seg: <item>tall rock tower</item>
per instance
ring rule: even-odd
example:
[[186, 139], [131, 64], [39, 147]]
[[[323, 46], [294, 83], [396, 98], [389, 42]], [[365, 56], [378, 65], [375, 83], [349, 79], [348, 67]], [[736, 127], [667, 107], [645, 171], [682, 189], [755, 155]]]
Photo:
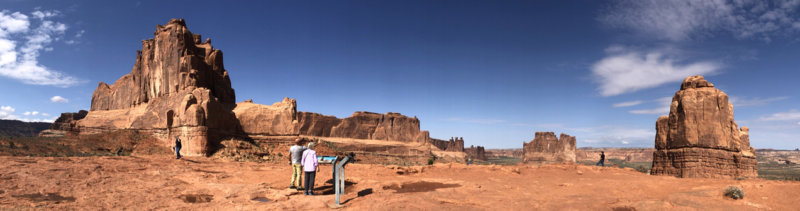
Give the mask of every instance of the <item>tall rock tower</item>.
[[655, 151], [653, 157], [652, 175], [671, 175], [679, 177], [726, 178], [757, 178], [756, 155], [749, 142], [749, 129], [745, 127], [739, 128], [734, 120], [733, 106], [729, 103], [728, 96], [723, 92], [715, 88], [713, 84], [707, 81], [701, 76], [689, 76], [682, 82], [681, 89], [673, 96], [669, 116], [660, 116], [656, 123]]

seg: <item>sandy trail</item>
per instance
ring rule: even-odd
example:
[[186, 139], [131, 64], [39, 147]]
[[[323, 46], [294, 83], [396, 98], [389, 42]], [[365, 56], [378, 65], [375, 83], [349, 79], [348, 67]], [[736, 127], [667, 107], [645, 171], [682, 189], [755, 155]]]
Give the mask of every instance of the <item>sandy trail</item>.
[[[649, 176], [630, 169], [605, 168], [573, 165], [519, 166], [467, 166], [460, 164], [438, 164], [431, 166], [401, 167], [359, 164], [352, 164], [347, 167], [348, 186], [342, 200], [344, 210], [558, 210], [566, 209], [601, 210], [632, 208], [639, 210], [679, 209], [684, 210], [732, 210], [753, 209], [792, 210], [800, 206], [800, 182], [760, 180], [681, 179], [663, 176]], [[0, 210], [11, 209], [151, 210], [237, 210], [328, 209], [334, 202], [331, 187], [325, 182], [331, 178], [331, 166], [323, 166], [317, 177], [317, 196], [305, 196], [300, 192], [287, 189], [291, 168], [287, 165], [221, 161], [210, 158], [193, 157], [177, 160], [165, 156], [147, 157], [0, 157]], [[723, 196], [723, 190], [730, 185], [740, 186], [747, 195], [743, 200], [733, 200]]]

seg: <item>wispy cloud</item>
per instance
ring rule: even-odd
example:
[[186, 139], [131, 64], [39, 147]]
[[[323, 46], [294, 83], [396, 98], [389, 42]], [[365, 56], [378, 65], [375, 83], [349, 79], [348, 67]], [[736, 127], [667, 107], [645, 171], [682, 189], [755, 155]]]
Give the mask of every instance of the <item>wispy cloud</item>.
[[796, 110], [791, 110], [787, 112], [781, 112], [775, 113], [759, 118], [759, 120], [764, 121], [793, 121], [800, 120], [800, 111]]
[[482, 124], [492, 124], [505, 123], [506, 121], [507, 120], [495, 119], [486, 119], [470, 118], [466, 118], [455, 117], [451, 118], [443, 119], [444, 121], [455, 122], [467, 123]]
[[602, 96], [613, 96], [659, 86], [666, 83], [681, 81], [687, 76], [714, 73], [721, 68], [720, 64], [708, 61], [696, 62], [691, 63], [678, 60], [679, 56], [675, 55], [672, 51], [659, 49], [646, 52], [631, 49], [621, 46], [613, 46], [606, 49], [607, 56], [594, 64], [591, 68], [593, 74], [593, 78], [599, 85], [598, 90]]
[[790, 98], [787, 96], [775, 97], [767, 98], [763, 98], [763, 99], [758, 97], [754, 98], [738, 97], [733, 96], [731, 97], [730, 98], [730, 102], [736, 107], [760, 106], [763, 106], [773, 102], [784, 100]]
[[569, 128], [565, 131], [569, 133], [574, 133], [578, 141], [594, 147], [617, 147], [621, 146], [638, 147], [643, 147], [652, 146], [655, 133], [654, 129], [635, 128], [613, 125], [601, 125], [603, 126], [580, 128]]
[[612, 107], [616, 107], [614, 108], [621, 107], [628, 107], [638, 105], [644, 102], [640, 100], [635, 100], [637, 101], [630, 101], [617, 103], [612, 105]]
[[738, 0], [729, 1], [723, 0], [619, 0], [601, 14], [599, 20], [607, 25], [618, 28], [630, 29], [644, 36], [653, 37], [668, 40], [679, 41], [697, 38], [712, 37], [717, 32], [727, 32], [738, 39], [755, 38], [770, 41], [773, 36], [790, 36], [800, 31], [800, 15], [797, 10], [800, 5], [800, 1], [760, 1]]
[[61, 103], [65, 103], [69, 102], [69, 100], [63, 97], [59, 96], [54, 96], [49, 100], [52, 102]]
[[[48, 85], [60, 87], [69, 87], [86, 81], [46, 67], [38, 63], [38, 58], [41, 51], [52, 51], [53, 49], [49, 45], [60, 37], [67, 29], [67, 25], [59, 22], [50, 21], [50, 18], [58, 15], [59, 11], [35, 11], [31, 14], [32, 18], [24, 14], [17, 12], [0, 11], [0, 76], [15, 79], [27, 84], [40, 85]], [[37, 24], [36, 28], [33, 24]]]
[[630, 110], [629, 113], [634, 114], [658, 114], [662, 115], [664, 114], [668, 114], [670, 110], [671, 100], [672, 102], [672, 97], [664, 97], [649, 101], [647, 101], [658, 105], [658, 107], [654, 108], [646, 109], [642, 109]]

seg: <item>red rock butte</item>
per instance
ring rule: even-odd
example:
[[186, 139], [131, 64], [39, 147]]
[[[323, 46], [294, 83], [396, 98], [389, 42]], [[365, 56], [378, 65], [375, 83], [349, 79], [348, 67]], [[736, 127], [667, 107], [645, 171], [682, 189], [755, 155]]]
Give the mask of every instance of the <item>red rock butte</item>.
[[576, 163], [576, 138], [563, 133], [557, 139], [554, 132], [536, 132], [535, 135], [534, 140], [528, 143], [523, 143], [523, 162], [530, 163]]
[[[382, 114], [360, 111], [345, 119], [314, 113], [296, 111], [297, 103], [294, 99], [286, 98], [271, 105], [255, 104], [251, 99], [237, 103], [228, 72], [224, 67], [222, 51], [213, 47], [211, 41], [189, 31], [183, 19], [172, 19], [165, 25], [157, 25], [154, 38], [142, 41], [142, 49], [137, 52], [135, 65], [131, 71], [110, 85], [100, 82], [92, 97], [90, 112], [79, 115], [70, 114], [54, 123], [59, 127], [48, 129], [48, 134], [70, 133], [75, 134], [88, 134], [109, 132], [117, 130], [135, 130], [148, 133], [162, 141], [165, 146], [171, 146], [175, 137], [179, 137], [183, 143], [182, 153], [191, 156], [208, 155], [220, 148], [221, 139], [232, 137], [255, 139], [293, 139], [298, 136], [329, 137], [406, 142], [415, 143], [433, 150], [438, 150], [427, 131], [420, 130], [420, 121], [415, 117], [410, 117], [397, 113]], [[457, 151], [463, 154], [463, 138]]]
[[734, 120], [733, 106], [729, 103], [728, 96], [723, 92], [715, 88], [713, 84], [707, 81], [701, 76], [691, 76], [684, 80], [679, 91], [673, 96], [669, 116], [660, 116], [656, 123], [655, 151], [653, 155], [652, 175], [671, 175], [679, 177], [728, 178], [753, 178], [758, 177], [756, 155], [749, 142], [749, 129], [745, 127], [739, 128]]

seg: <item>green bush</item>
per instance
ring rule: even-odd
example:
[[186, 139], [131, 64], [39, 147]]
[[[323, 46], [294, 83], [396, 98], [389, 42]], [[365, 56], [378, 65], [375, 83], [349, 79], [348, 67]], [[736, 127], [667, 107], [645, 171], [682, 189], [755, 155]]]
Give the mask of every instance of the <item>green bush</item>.
[[745, 194], [741, 189], [735, 186], [730, 186], [725, 190], [725, 194], [724, 195], [731, 198], [736, 199], [736, 200], [744, 198]]
[[434, 163], [434, 159], [435, 161], [434, 157], [429, 157], [427, 161], [427, 165], [433, 165]]

